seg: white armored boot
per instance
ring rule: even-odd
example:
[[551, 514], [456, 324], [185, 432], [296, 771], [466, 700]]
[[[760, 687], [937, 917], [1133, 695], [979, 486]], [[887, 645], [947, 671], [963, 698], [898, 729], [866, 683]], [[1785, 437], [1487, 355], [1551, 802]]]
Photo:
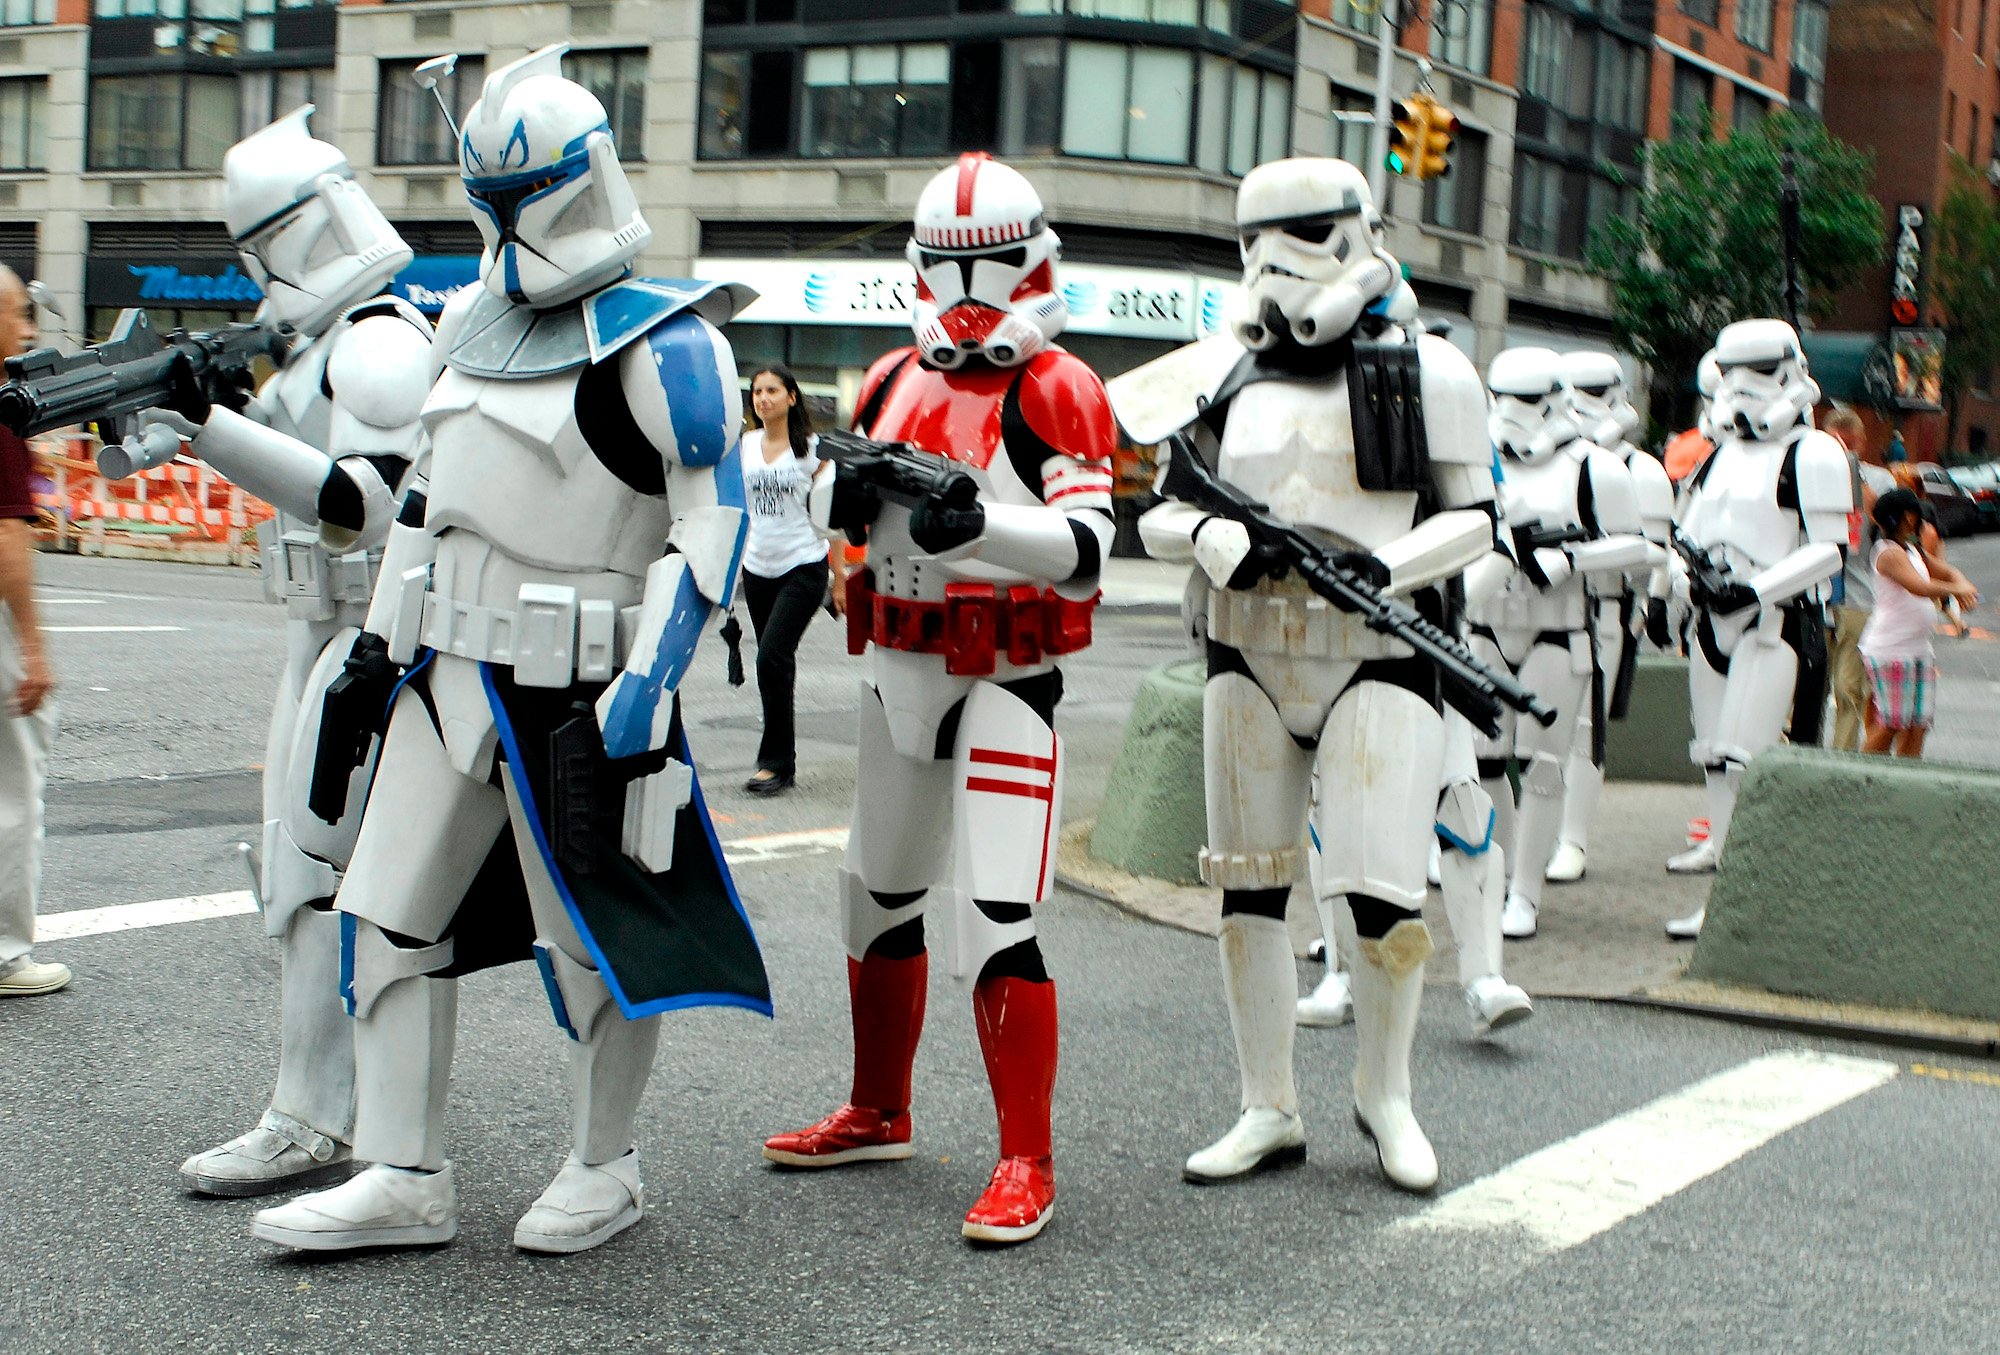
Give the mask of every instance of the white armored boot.
[[[1727, 762], [1722, 768], [1706, 771], [1705, 782], [1709, 811], [1709, 833], [1705, 839], [1667, 861], [1666, 868], [1669, 873], [1682, 874], [1712, 873], [1717, 870], [1743, 775], [1743, 766]], [[1668, 934], [1678, 939], [1691, 939], [1698, 934], [1701, 923], [1701, 909], [1694, 914], [1668, 925]]]
[[1422, 994], [1425, 962], [1434, 948], [1430, 933], [1420, 918], [1400, 921], [1383, 938], [1359, 940], [1352, 978], [1357, 1044], [1354, 1084], [1356, 1123], [1374, 1143], [1382, 1170], [1394, 1185], [1412, 1192], [1429, 1192], [1439, 1178], [1435, 1153], [1412, 1111], [1409, 1061]]
[[340, 915], [303, 907], [294, 912], [281, 943], [281, 1059], [272, 1104], [254, 1129], [224, 1144], [188, 1158], [179, 1170], [191, 1191], [212, 1196], [241, 1197], [318, 1184], [345, 1173], [350, 1162], [354, 1093], [353, 1028], [339, 996]]
[[574, 1135], [573, 1148], [555, 1178], [517, 1224], [513, 1241], [522, 1250], [562, 1254], [590, 1250], [638, 1222], [644, 1214], [644, 1191], [634, 1139], [634, 1120], [652, 1067], [660, 1035], [659, 1017], [630, 1021], [609, 1003], [599, 1012], [590, 1039], [572, 1042], [570, 1065]]
[[[443, 1117], [455, 1042], [457, 980], [424, 977], [449, 957], [449, 942], [421, 950], [399, 950], [364, 922], [357, 940], [355, 1045], [357, 1084], [354, 1152], [373, 1164], [342, 1185], [258, 1212], [250, 1230], [255, 1237], [306, 1251], [437, 1245], [454, 1239], [459, 1223], [452, 1168], [443, 1155]], [[370, 991], [370, 953], [384, 947], [406, 973]]]
[[1592, 731], [1587, 715], [1578, 728], [1577, 743], [1569, 762], [1562, 823], [1556, 846], [1544, 876], [1551, 883], [1567, 883], [1581, 880], [1586, 872], [1588, 835], [1601, 797], [1604, 781], [1604, 771], [1592, 761], [1589, 750]]
[[1507, 939], [1528, 939], [1537, 934], [1540, 895], [1547, 866], [1553, 851], [1563, 811], [1563, 787], [1560, 764], [1542, 755], [1529, 760], [1523, 771], [1521, 799], [1515, 816], [1512, 859], [1513, 868], [1502, 912], [1502, 932]]
[[1496, 842], [1475, 856], [1456, 849], [1444, 853], [1441, 892], [1457, 949], [1459, 978], [1477, 1038], [1531, 1017], [1533, 1006], [1526, 992], [1502, 978], [1502, 943], [1501, 916], [1506, 875], [1504, 853]]
[[1352, 1006], [1344, 958], [1332, 920], [1332, 911], [1323, 899], [1315, 898], [1315, 904], [1321, 919], [1323, 956], [1326, 968], [1324, 975], [1311, 993], [1296, 1002], [1295, 1017], [1297, 1025], [1319, 1028], [1330, 1028], [1344, 1025], [1352, 1019]]
[[1198, 1184], [1218, 1183], [1264, 1169], [1297, 1164], [1305, 1159], [1305, 1142], [1293, 1077], [1293, 1053], [1297, 979], [1288, 931], [1283, 920], [1244, 913], [1222, 918], [1219, 943], [1225, 990], [1241, 1074], [1242, 1114], [1236, 1126], [1214, 1144], [1188, 1157], [1183, 1178]]

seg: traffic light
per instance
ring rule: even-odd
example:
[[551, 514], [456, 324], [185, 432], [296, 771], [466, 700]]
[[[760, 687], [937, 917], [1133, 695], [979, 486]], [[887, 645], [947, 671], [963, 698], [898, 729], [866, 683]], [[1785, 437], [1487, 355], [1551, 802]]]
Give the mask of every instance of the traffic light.
[[1453, 135], [1460, 126], [1458, 117], [1429, 94], [1420, 94], [1412, 97], [1422, 104], [1424, 115], [1424, 132], [1415, 157], [1415, 178], [1429, 180], [1446, 176], [1451, 169], [1450, 156], [1453, 146]]
[[1409, 176], [1415, 171], [1424, 142], [1426, 131], [1426, 109], [1419, 94], [1397, 101], [1391, 105], [1392, 122], [1389, 135], [1389, 146], [1385, 164], [1390, 173], [1399, 176]]

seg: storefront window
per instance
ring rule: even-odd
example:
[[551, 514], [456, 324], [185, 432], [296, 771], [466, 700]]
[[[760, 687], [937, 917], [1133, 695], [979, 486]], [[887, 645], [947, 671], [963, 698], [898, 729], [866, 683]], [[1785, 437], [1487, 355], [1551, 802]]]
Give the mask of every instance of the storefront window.
[[801, 154], [812, 156], [865, 156], [938, 155], [946, 150], [950, 117], [950, 47], [942, 43], [816, 48], [805, 52], [800, 137]]
[[594, 94], [605, 107], [620, 160], [633, 161], [643, 160], [648, 51], [638, 50], [571, 52], [565, 59], [565, 74]]
[[[431, 93], [418, 86], [412, 77], [418, 61], [383, 61], [379, 68], [377, 161], [385, 165], [447, 165], [456, 163], [454, 139]], [[454, 71], [437, 87], [461, 122], [477, 98], [484, 79], [484, 58], [461, 56]]]
[[0, 170], [42, 169], [46, 167], [46, 80], [39, 78], [0, 80]]

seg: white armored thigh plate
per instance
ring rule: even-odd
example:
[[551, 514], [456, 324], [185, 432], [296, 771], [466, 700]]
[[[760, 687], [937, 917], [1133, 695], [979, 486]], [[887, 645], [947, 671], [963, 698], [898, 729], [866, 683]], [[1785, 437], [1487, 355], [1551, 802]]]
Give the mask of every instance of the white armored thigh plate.
[[1231, 401], [1217, 468], [1222, 478], [1269, 508], [1281, 520], [1320, 532], [1337, 541], [1372, 549], [1402, 536], [1415, 523], [1416, 493], [1366, 491], [1360, 487], [1356, 472], [1353, 434], [1344, 377], [1309, 384], [1266, 380], [1244, 387]]
[[1304, 836], [1313, 756], [1300, 747], [1257, 682], [1243, 674], [1225, 673], [1209, 678], [1204, 693], [1204, 775], [1208, 840], [1201, 859], [1202, 876], [1209, 885], [1226, 889], [1288, 888], [1302, 875], [1299, 844]]
[[1781, 639], [1778, 614], [1772, 611], [1754, 634], [1747, 634], [1735, 646], [1715, 726], [1708, 742], [1717, 757], [1744, 764], [1779, 741], [1792, 709], [1797, 671], [1797, 654]]
[[1035, 904], [1045, 898], [1052, 876], [1061, 805], [1061, 744], [1051, 727], [1022, 700], [997, 685], [984, 681], [974, 684], [960, 715], [954, 752], [952, 797], [955, 807], [955, 884], [974, 899]]
[[1385, 682], [1359, 682], [1335, 705], [1322, 734], [1318, 751], [1319, 797], [1314, 821], [1321, 846], [1322, 891], [1327, 895], [1363, 893], [1412, 910], [1421, 909], [1428, 887], [1426, 871], [1436, 818], [1445, 739], [1442, 715], [1416, 694]]
[[928, 889], [940, 881], [949, 859], [953, 762], [931, 757], [936, 731], [919, 755], [903, 755], [893, 742], [884, 703], [867, 682], [860, 683], [856, 788], [844, 865], [868, 889], [896, 895]]
[[[483, 779], [468, 778], [453, 766], [420, 699], [406, 689], [397, 699], [360, 834], [336, 902], [341, 911], [362, 918], [385, 930], [433, 943], [442, 935], [500, 832], [506, 829], [507, 808], [503, 792]], [[441, 716], [449, 709], [442, 693], [437, 696]]]
[[947, 675], [943, 656], [918, 654], [871, 646], [869, 653], [872, 682], [880, 700], [895, 751], [908, 759], [929, 759], [935, 754], [938, 731], [952, 707], [971, 693], [979, 679]]

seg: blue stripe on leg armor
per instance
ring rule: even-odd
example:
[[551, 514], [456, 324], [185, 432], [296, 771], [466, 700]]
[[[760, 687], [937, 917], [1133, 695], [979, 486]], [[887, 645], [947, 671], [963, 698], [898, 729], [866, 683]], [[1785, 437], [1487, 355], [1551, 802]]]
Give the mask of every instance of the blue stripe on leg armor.
[[1308, 822], [1308, 828], [1311, 851], [1316, 855], [1323, 855], [1323, 849], [1316, 826]]
[[647, 337], [672, 422], [680, 465], [703, 468], [717, 465], [736, 442], [738, 435], [725, 398], [715, 331], [695, 315], [683, 312], [648, 332]]
[[357, 936], [357, 919], [354, 915], [342, 913], [340, 919], [340, 959], [338, 993], [347, 1015], [351, 1017], [355, 1015], [354, 977]]
[[546, 943], [537, 940], [532, 947], [535, 961], [543, 983], [556, 1022], [573, 1041], [580, 1038], [571, 1018], [555, 976], [552, 958]]
[[1450, 846], [1468, 856], [1479, 856], [1489, 851], [1492, 845], [1498, 811], [1490, 809], [1488, 821], [1483, 839], [1476, 845], [1460, 838], [1441, 823], [1434, 825], [1436, 834]]
[[692, 570], [684, 567], [679, 577], [670, 615], [663, 630], [651, 677], [632, 681], [628, 670], [613, 701], [609, 718], [603, 723], [603, 737], [608, 754], [615, 759], [652, 750], [653, 730], [663, 702], [677, 686], [690, 665], [701, 634], [713, 607], [697, 590]]

